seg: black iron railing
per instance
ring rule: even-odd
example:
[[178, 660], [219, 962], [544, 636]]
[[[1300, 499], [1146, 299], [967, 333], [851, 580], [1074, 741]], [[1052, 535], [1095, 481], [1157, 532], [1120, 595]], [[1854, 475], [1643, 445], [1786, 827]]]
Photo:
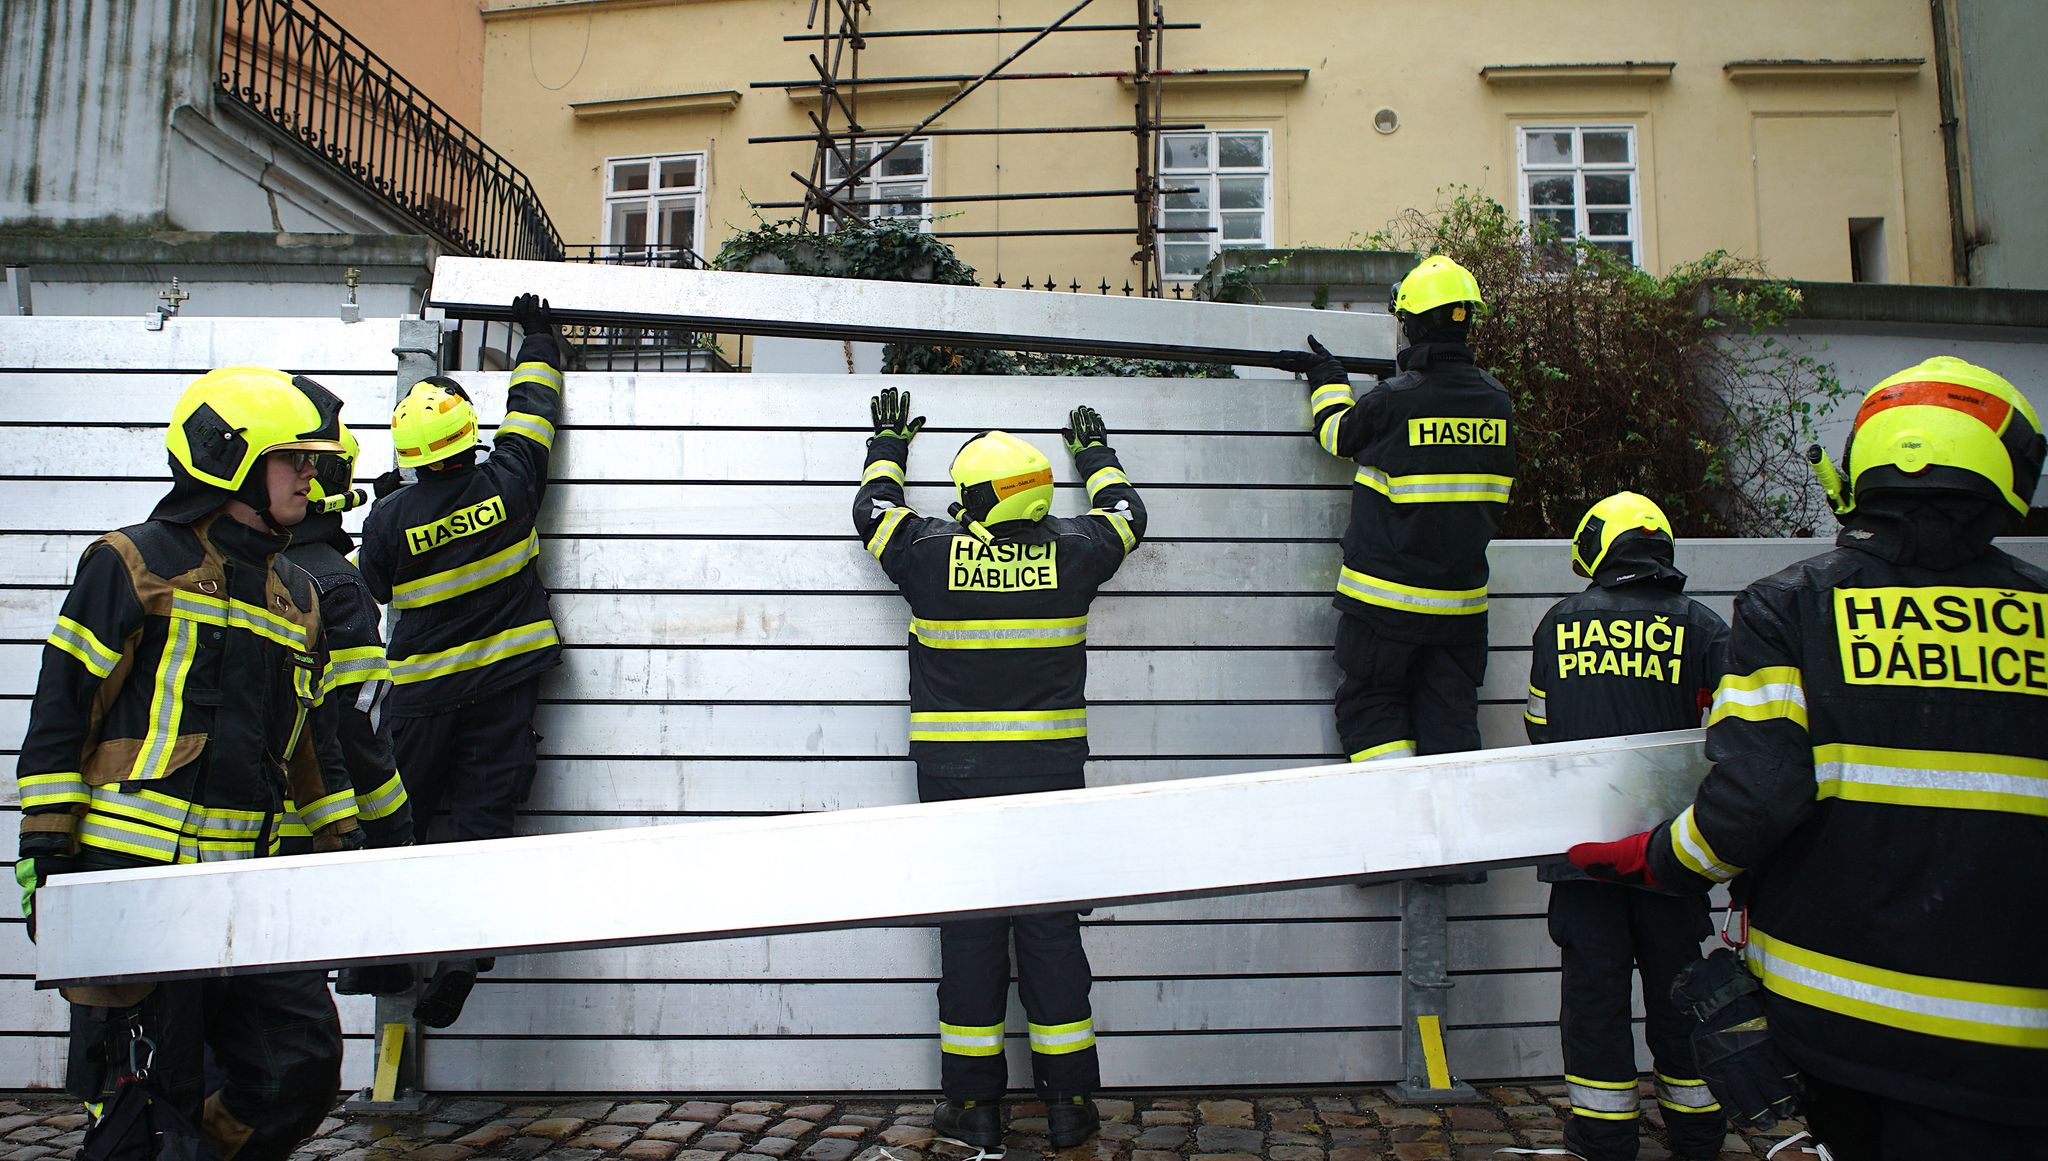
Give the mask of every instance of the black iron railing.
[[225, 0], [218, 83], [224, 94], [278, 127], [293, 140], [459, 252], [470, 256], [562, 260], [564, 247], [529, 178], [308, 0]]
[[[730, 363], [718, 352], [716, 337], [684, 329], [641, 326], [609, 326], [592, 324], [563, 327], [564, 337], [578, 345], [585, 367], [599, 366], [611, 370], [732, 370]], [[679, 269], [705, 269], [708, 263], [695, 251], [682, 246], [612, 243], [608, 244], [578, 244], [567, 246], [564, 261], [617, 266], [634, 266]]]
[[564, 260], [581, 263], [685, 269], [706, 269], [708, 264], [696, 251], [680, 246], [615, 243], [601, 244], [573, 244], [567, 246]]

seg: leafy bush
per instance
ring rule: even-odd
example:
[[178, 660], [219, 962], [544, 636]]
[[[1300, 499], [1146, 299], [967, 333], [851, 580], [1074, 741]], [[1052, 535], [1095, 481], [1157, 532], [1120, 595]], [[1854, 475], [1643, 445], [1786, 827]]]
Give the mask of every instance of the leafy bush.
[[1487, 302], [1471, 335], [1477, 360], [1509, 388], [1519, 439], [1517, 482], [1503, 536], [1569, 536], [1588, 505], [1619, 490], [1637, 490], [1660, 503], [1680, 536], [1769, 536], [1827, 527], [1827, 507], [1803, 454], [1823, 418], [1845, 394], [1830, 365], [1790, 349], [1769, 333], [1800, 311], [1800, 291], [1788, 283], [1768, 280], [1760, 264], [1719, 250], [1657, 277], [1595, 247], [1530, 230], [1498, 203], [1465, 187], [1452, 187], [1434, 210], [1404, 212], [1384, 229], [1353, 241], [1369, 249], [1445, 253], [1473, 271]]

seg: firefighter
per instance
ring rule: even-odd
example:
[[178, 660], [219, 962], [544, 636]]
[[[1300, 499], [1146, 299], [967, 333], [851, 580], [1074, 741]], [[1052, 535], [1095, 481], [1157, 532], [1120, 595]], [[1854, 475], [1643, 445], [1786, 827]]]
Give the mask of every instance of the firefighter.
[[[262, 857], [278, 853], [287, 794], [299, 803], [315, 850], [359, 846], [354, 797], [331, 746], [323, 754], [306, 719], [317, 708], [327, 656], [315, 582], [281, 554], [305, 510], [316, 458], [341, 451], [338, 399], [315, 381], [270, 369], [230, 366], [201, 375], [177, 400], [166, 435], [173, 485], [145, 522], [107, 533], [86, 548], [47, 645], [18, 766], [22, 819], [16, 875], [33, 938], [36, 891], [52, 874]], [[71, 1015], [67, 1089], [88, 1102], [103, 1101], [130, 1066], [130, 1042], [154, 1044], [151, 1077], [229, 1161], [281, 1161], [316, 1129], [337, 1098], [342, 1045], [339, 1022], [321, 970], [65, 989]], [[220, 1066], [219, 1086], [208, 1092], [208, 1052]]]
[[[1998, 551], [1991, 542], [2028, 511], [2045, 451], [2034, 407], [2002, 376], [1954, 357], [1935, 357], [1881, 381], [1863, 398], [1845, 454], [1846, 510], [1836, 549], [1752, 584], [1736, 599], [1729, 671], [1714, 695], [1706, 732], [1710, 771], [1689, 808], [1650, 832], [1572, 848], [1570, 860], [1600, 877], [1698, 893], [1724, 880], [1747, 911], [1746, 976], [1776, 1048], [1804, 1075], [1809, 1129], [1840, 1158], [2048, 1157], [2048, 926], [2041, 921], [2048, 865], [2048, 574]], [[1760, 1023], [1751, 1018], [1725, 1029], [1731, 1045]]]
[[[380, 611], [349, 556], [355, 543], [342, 526], [342, 514], [361, 504], [365, 494], [350, 487], [360, 444], [345, 424], [340, 431], [342, 454], [321, 456], [309, 490], [308, 515], [295, 529], [284, 557], [313, 576], [329, 648], [329, 661], [322, 685], [322, 703], [312, 716], [315, 728], [334, 734], [355, 795], [358, 822], [370, 849], [404, 845], [414, 842], [412, 812], [392, 755], [391, 724], [381, 705], [391, 683], [379, 623]], [[345, 994], [395, 994], [411, 986], [413, 973], [409, 964], [343, 969], [337, 976], [337, 990]], [[287, 853], [309, 846], [310, 834], [290, 802], [283, 833]]]
[[1355, 400], [1343, 365], [1310, 335], [1310, 351], [1290, 352], [1286, 368], [1307, 373], [1311, 386], [1312, 429], [1324, 451], [1357, 463], [1334, 605], [1342, 613], [1334, 652], [1343, 677], [1334, 699], [1338, 736], [1351, 762], [1478, 749], [1477, 690], [1484, 676], [1487, 645], [1487, 547], [1507, 506], [1515, 468], [1510, 403], [1505, 387], [1476, 365], [1466, 339], [1482, 293], [1469, 271], [1447, 257], [1433, 256], [1420, 263], [1395, 287], [1389, 303], [1407, 342], [1396, 358], [1399, 373]]
[[[1547, 922], [1561, 959], [1561, 1034], [1572, 1116], [1565, 1128], [1565, 1144], [1588, 1161], [1633, 1161], [1637, 1154], [1639, 1114], [1631, 1009], [1631, 973], [1640, 970], [1656, 1090], [1675, 1157], [1708, 1160], [1719, 1155], [1727, 1119], [1695, 1067], [1691, 1042], [1695, 1023], [1671, 998], [1671, 983], [1682, 969], [1699, 959], [1699, 945], [1711, 932], [1705, 895], [1663, 895], [1594, 880], [1565, 860], [1539, 867], [1539, 878], [1551, 885]], [[1525, 726], [1532, 744], [1699, 727], [1705, 706], [1726, 670], [1728, 627], [1716, 613], [1684, 595], [1686, 575], [1675, 566], [1671, 527], [1663, 511], [1647, 497], [1624, 491], [1593, 504], [1579, 523], [1570, 548], [1573, 571], [1591, 581], [1585, 590], [1553, 605], [1535, 629]]]
[[[874, 431], [852, 517], [859, 536], [909, 603], [910, 748], [922, 802], [1081, 788], [1087, 754], [1085, 694], [1087, 614], [1091, 600], [1145, 535], [1146, 510], [1120, 465], [1100, 418], [1090, 407], [1075, 408], [1063, 435], [1093, 506], [1077, 519], [1049, 515], [1054, 490], [1051, 464], [1032, 444], [1000, 430], [976, 434], [959, 449], [949, 471], [959, 496], [946, 519], [922, 516], [906, 506], [903, 485], [909, 447], [925, 420], [910, 417], [910, 395], [889, 387], [870, 402]], [[1013, 937], [1021, 1000], [1028, 1020], [1034, 1086], [1047, 1107], [1048, 1134], [1055, 1149], [1081, 1145], [1099, 1126], [1091, 1096], [1101, 1080], [1089, 1001], [1091, 978], [1076, 911], [970, 919], [940, 924], [941, 980], [938, 991], [942, 1092], [932, 1125], [939, 1134], [992, 1154], [1002, 1150], [1001, 1100], [1009, 1084], [1002, 1050]]]
[[[561, 663], [561, 644], [538, 569], [537, 517], [543, 498], [563, 387], [563, 355], [546, 302], [524, 294], [513, 303], [513, 317], [526, 333], [511, 377], [508, 407], [486, 462], [477, 464], [477, 415], [468, 397], [454, 381], [434, 376], [414, 386], [391, 416], [398, 465], [417, 471], [417, 480], [377, 499], [365, 523], [360, 554], [361, 573], [372, 595], [397, 611], [388, 652], [396, 761], [412, 803], [415, 836], [425, 842], [431, 817], [445, 803], [450, 815], [445, 842], [511, 836], [515, 805], [525, 799], [538, 763], [533, 722], [541, 676]], [[416, 1004], [414, 1018], [431, 1027], [447, 1027], [457, 1019], [478, 974], [494, 965], [483, 959], [444, 961]]]

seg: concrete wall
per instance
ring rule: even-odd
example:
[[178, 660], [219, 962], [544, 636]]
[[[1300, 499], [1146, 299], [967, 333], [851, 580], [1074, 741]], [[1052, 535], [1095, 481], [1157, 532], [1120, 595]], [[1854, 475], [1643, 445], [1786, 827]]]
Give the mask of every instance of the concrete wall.
[[[1340, 244], [1461, 182], [1516, 205], [1516, 126], [1556, 121], [1629, 123], [1638, 129], [1644, 266], [1661, 270], [1719, 247], [1764, 258], [1782, 277], [1847, 278], [1849, 217], [1883, 218], [1890, 281], [1947, 282], [1952, 269], [1934, 72], [1927, 7], [1919, 0], [1641, 4], [1585, 0], [1547, 7], [1540, 19], [1510, 0], [1478, 0], [1455, 11], [1394, 12], [1355, 5], [1168, 3], [1167, 17], [1204, 25], [1165, 37], [1168, 67], [1253, 71], [1168, 84], [1167, 118], [1272, 131], [1274, 245]], [[569, 242], [599, 241], [602, 167], [606, 157], [695, 150], [709, 154], [707, 251], [755, 220], [747, 203], [799, 197], [788, 171], [808, 172], [808, 143], [746, 145], [747, 136], [807, 132], [815, 98], [748, 83], [813, 76], [804, 44], [780, 39], [803, 30], [806, 0], [712, 0], [670, 5], [621, 0], [490, 0], [486, 20], [484, 132], [533, 178]], [[934, 194], [1128, 187], [1135, 158], [1129, 134], [937, 138]], [[1113, 79], [1015, 81], [984, 86], [938, 122], [939, 128], [1129, 123], [1133, 90]], [[960, 254], [986, 275], [1122, 280], [1129, 272], [1130, 238], [963, 239]], [[860, 61], [863, 76], [980, 72], [1025, 39], [1009, 36], [871, 40]], [[954, 204], [938, 231], [1130, 226], [1130, 201], [1105, 200]], [[1046, 0], [893, 0], [868, 18], [869, 29], [1042, 24], [1065, 9]], [[1015, 66], [1026, 71], [1129, 69], [1130, 34], [1080, 33], [1049, 36]], [[959, 86], [913, 85], [862, 95], [861, 119], [873, 128], [911, 127]], [[1559, 70], [1486, 80], [1486, 66], [1584, 64], [1671, 61], [1671, 69], [1570, 76]], [[1905, 59], [1879, 70], [1767, 65], [1730, 73], [1730, 61]], [[1399, 115], [1399, 129], [1383, 136], [1370, 123], [1381, 107]], [[1128, 5], [1081, 14], [1096, 23], [1128, 20]]]
[[1961, 79], [1973, 199], [1971, 209], [1977, 245], [1969, 260], [1972, 285], [2048, 288], [2048, 216], [2041, 213], [2044, 179], [2048, 179], [2048, 88], [2042, 85], [2039, 69], [2041, 52], [2048, 44], [2048, 6], [1999, 0], [1957, 0], [1960, 36]]

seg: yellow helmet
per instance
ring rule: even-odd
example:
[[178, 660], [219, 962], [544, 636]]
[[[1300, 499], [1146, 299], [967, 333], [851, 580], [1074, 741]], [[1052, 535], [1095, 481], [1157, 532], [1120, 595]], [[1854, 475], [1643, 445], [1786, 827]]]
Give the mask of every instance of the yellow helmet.
[[1892, 490], [1958, 490], [1988, 493], [2025, 516], [2042, 470], [2044, 443], [2035, 409], [2009, 381], [1993, 372], [1956, 357], [1937, 356], [1891, 376], [1868, 391], [1856, 416], [1843, 470], [1852, 499], [1869, 493]]
[[1643, 495], [1624, 491], [1600, 500], [1587, 511], [1579, 523], [1572, 540], [1572, 562], [1574, 571], [1588, 578], [1593, 577], [1618, 539], [1626, 533], [1640, 532], [1672, 541], [1673, 534], [1667, 517], [1656, 503]]
[[224, 367], [201, 375], [178, 399], [165, 435], [174, 474], [230, 494], [240, 491], [261, 456], [274, 450], [342, 451], [339, 399], [314, 380], [270, 368]]
[[1041, 520], [1049, 510], [1054, 488], [1050, 461], [1029, 442], [1003, 431], [990, 431], [973, 437], [962, 446], [953, 459], [950, 472], [967, 518], [987, 525], [1017, 520]]
[[[1481, 305], [1483, 301], [1477, 281], [1467, 269], [1447, 256], [1435, 255], [1425, 259], [1394, 286], [1390, 301], [1391, 313], [1419, 315], [1438, 307], [1453, 304]], [[1469, 311], [1462, 316], [1455, 312], [1452, 321], [1469, 322]]]
[[471, 450], [477, 443], [477, 424], [475, 411], [468, 399], [451, 388], [452, 382], [437, 376], [416, 383], [394, 411], [391, 424], [398, 465], [403, 468], [423, 467]]
[[316, 506], [315, 511], [347, 511], [361, 501], [362, 492], [352, 492], [353, 467], [360, 454], [359, 441], [345, 425], [339, 425], [342, 450], [334, 454], [321, 456], [309, 487], [309, 502]]

